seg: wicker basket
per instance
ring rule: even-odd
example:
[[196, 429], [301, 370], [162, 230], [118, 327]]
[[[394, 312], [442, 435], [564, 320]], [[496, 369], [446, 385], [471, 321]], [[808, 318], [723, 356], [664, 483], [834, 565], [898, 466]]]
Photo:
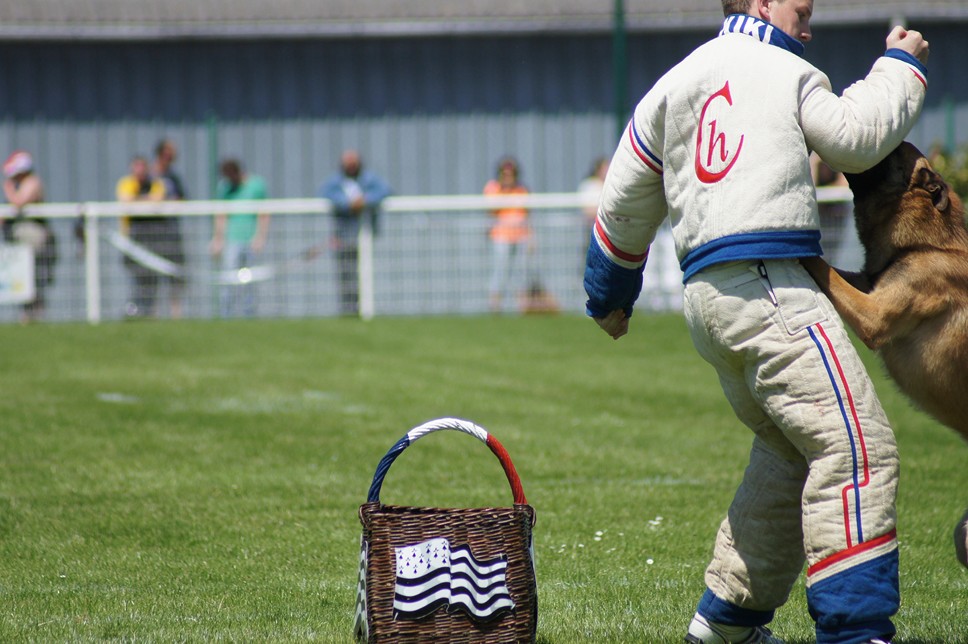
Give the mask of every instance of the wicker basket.
[[[362, 525], [360, 573], [354, 629], [357, 640], [369, 642], [474, 642], [503, 643], [534, 642], [537, 623], [537, 589], [533, 563], [532, 532], [536, 514], [528, 504], [515, 468], [500, 442], [479, 426], [466, 420], [443, 418], [416, 427], [393, 446], [377, 467], [366, 503], [359, 508]], [[422, 436], [440, 430], [455, 430], [470, 434], [485, 443], [501, 462], [513, 494], [513, 507], [464, 509], [456, 508], [430, 508], [382, 505], [379, 498], [383, 480], [391, 464], [407, 447]]]

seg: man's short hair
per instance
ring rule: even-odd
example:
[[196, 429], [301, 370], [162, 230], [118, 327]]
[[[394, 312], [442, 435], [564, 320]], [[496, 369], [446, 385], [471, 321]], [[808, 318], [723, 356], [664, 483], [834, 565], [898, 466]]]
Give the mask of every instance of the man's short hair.
[[223, 160], [220, 164], [220, 171], [223, 175], [228, 174], [240, 174], [242, 169], [241, 163], [237, 160], [232, 158]]
[[156, 144], [154, 148], [154, 155], [157, 157], [161, 156], [161, 155], [165, 149], [173, 145], [172, 141], [169, 139], [160, 139]]
[[722, 0], [723, 12], [725, 17], [732, 14], [743, 14], [747, 13], [750, 7], [751, 0]]

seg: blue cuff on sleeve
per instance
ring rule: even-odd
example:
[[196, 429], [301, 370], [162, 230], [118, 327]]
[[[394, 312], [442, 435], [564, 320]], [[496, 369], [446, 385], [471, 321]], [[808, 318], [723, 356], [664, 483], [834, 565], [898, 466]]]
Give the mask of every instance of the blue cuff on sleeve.
[[928, 71], [925, 65], [913, 55], [908, 52], [898, 48], [891, 48], [886, 51], [884, 55], [885, 57], [897, 59], [915, 66], [923, 75], [927, 76]]
[[588, 249], [584, 277], [584, 287], [589, 299], [586, 303], [586, 313], [592, 317], [604, 317], [613, 310], [622, 308], [627, 316], [631, 316], [634, 304], [641, 290], [644, 265], [636, 269], [624, 268], [611, 261], [600, 248], [597, 242], [593, 237]]

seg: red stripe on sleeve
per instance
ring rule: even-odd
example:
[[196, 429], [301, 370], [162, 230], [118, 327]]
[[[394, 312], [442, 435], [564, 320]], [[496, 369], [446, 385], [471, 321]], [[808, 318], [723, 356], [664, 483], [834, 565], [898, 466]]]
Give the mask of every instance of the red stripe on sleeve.
[[633, 132], [631, 124], [628, 129], [631, 146], [638, 157], [651, 169], [659, 175], [663, 175], [663, 170], [655, 165], [649, 157], [646, 154], [642, 152], [636, 144], [635, 138]]
[[606, 234], [602, 226], [600, 221], [596, 220], [595, 227], [598, 239], [602, 242], [610, 253], [619, 258], [625, 261], [636, 263], [644, 261], [648, 254], [648, 249], [643, 253], [635, 255], [622, 251], [613, 244]]

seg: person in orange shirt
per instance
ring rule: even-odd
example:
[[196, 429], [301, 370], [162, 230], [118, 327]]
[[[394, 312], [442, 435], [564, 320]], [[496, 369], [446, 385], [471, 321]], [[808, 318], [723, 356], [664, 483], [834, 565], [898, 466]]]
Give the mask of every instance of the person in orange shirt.
[[[492, 246], [492, 271], [489, 287], [490, 307], [492, 312], [500, 312], [503, 307], [504, 293], [510, 278], [512, 264], [516, 261], [526, 262], [530, 250], [531, 232], [528, 222], [528, 210], [522, 206], [496, 208], [489, 213], [495, 219], [489, 234]], [[484, 194], [491, 196], [526, 195], [530, 192], [519, 180], [520, 170], [517, 161], [510, 157], [504, 157], [498, 162], [497, 177], [488, 181], [483, 190]]]

